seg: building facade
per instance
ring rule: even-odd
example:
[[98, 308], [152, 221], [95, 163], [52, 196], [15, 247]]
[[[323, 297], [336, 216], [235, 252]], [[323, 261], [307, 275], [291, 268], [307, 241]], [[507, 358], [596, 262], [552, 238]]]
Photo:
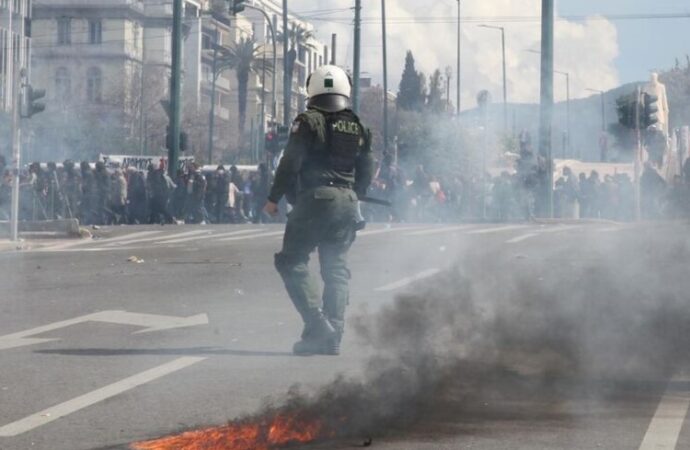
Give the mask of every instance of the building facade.
[[[133, 153], [158, 154], [164, 152], [167, 114], [162, 104], [168, 99], [172, 45], [172, 0], [151, 2], [140, 0], [37, 0], [33, 7], [34, 50], [32, 56], [33, 86], [47, 89], [46, 112], [31, 120], [32, 142], [30, 146], [32, 159], [93, 158], [100, 153]], [[276, 99], [276, 118], [273, 114], [272, 38], [264, 14], [249, 8], [235, 17], [228, 15], [226, 0], [185, 0], [183, 59], [183, 129], [188, 133], [192, 152], [205, 161], [211, 149], [213, 162], [258, 158], [264, 132], [281, 120], [283, 113], [283, 52], [281, 39], [277, 41]], [[290, 30], [298, 28], [305, 31], [291, 38], [290, 48], [295, 50], [296, 59], [292, 86], [292, 116], [304, 109], [306, 96], [304, 86], [308, 73], [328, 60], [327, 49], [313, 37], [313, 25], [290, 14]], [[246, 87], [245, 122], [240, 126], [241, 84], [230, 62], [239, 44], [253, 39], [255, 49]], [[282, 4], [273, 0], [256, 0], [255, 6], [266, 11], [279, 37], [282, 32]], [[213, 136], [209, 147], [210, 122], [213, 122]], [[214, 53], [217, 69], [214, 75]]]

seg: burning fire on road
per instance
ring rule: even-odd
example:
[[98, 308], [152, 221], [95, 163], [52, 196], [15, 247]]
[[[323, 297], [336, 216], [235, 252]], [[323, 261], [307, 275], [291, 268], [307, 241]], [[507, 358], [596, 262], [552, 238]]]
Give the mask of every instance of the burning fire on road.
[[280, 414], [269, 418], [250, 421], [251, 420], [230, 423], [224, 426], [191, 431], [174, 436], [136, 443], [131, 446], [132, 450], [267, 450], [293, 444], [304, 444], [331, 437], [335, 434], [323, 422], [298, 414]]

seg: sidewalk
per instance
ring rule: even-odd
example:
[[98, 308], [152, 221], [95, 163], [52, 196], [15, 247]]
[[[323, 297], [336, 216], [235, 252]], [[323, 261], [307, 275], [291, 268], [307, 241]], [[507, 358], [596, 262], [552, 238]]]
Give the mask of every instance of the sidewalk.
[[0, 238], [0, 252], [12, 251], [17, 249], [18, 246], [22, 246], [24, 244], [21, 242], [15, 243], [8, 239]]

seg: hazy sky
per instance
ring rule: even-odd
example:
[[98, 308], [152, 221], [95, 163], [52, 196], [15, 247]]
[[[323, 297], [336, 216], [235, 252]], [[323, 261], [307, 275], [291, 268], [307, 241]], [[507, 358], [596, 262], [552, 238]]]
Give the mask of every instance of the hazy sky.
[[[672, 67], [677, 56], [684, 62], [686, 54], [690, 53], [690, 41], [687, 37], [690, 19], [642, 20], [605, 20], [600, 15], [619, 15], [673, 13], [690, 13], [690, 2], [683, 0], [565, 0], [556, 2], [557, 16], [587, 16], [586, 20], [558, 21], [556, 31], [556, 67], [571, 73], [573, 97], [590, 95], [585, 88], [608, 89], [623, 83], [647, 78], [651, 69]], [[409, 48], [415, 55], [419, 69], [428, 74], [436, 68], [455, 67], [455, 26], [453, 22], [457, 9], [456, 0], [387, 0], [389, 60], [389, 88], [397, 91], [405, 53]], [[526, 16], [537, 17], [540, 13], [541, 0], [462, 0], [463, 16], [469, 19], [463, 26], [463, 108], [474, 106], [474, 97], [479, 90], [489, 89], [497, 100], [501, 95], [501, 76], [500, 35], [499, 31], [477, 28], [476, 18]], [[538, 56], [524, 50], [539, 48], [540, 30], [538, 21], [491, 23], [506, 28], [509, 98], [514, 101], [535, 101], [538, 94]], [[339, 34], [338, 58], [341, 65], [352, 66], [352, 11], [354, 0], [289, 0], [289, 7], [313, 21], [324, 42], [329, 42], [331, 33]], [[379, 0], [363, 0], [363, 55], [362, 70], [371, 73], [376, 84], [382, 80], [381, 57], [381, 27], [377, 20], [381, 13]], [[565, 97], [564, 77], [556, 77], [556, 99]]]

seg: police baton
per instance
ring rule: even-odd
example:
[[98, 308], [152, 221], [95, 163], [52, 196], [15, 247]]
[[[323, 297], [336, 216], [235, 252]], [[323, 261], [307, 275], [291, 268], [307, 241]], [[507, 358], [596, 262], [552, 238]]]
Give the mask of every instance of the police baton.
[[389, 201], [384, 200], [370, 197], [366, 196], [359, 196], [358, 200], [365, 203], [387, 207], [391, 207], [393, 206], [391, 202]]

